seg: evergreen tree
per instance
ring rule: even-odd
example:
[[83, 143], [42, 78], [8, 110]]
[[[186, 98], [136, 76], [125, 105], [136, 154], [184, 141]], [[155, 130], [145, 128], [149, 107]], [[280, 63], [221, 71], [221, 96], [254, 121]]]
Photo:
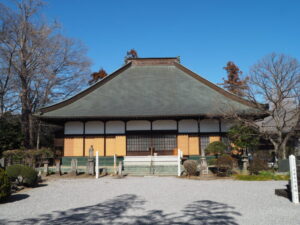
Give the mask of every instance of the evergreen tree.
[[238, 66], [236, 66], [234, 62], [230, 61], [229, 61], [224, 69], [226, 70], [227, 74], [227, 80], [223, 78], [224, 83], [220, 84], [226, 89], [234, 94], [238, 95], [239, 96], [244, 96], [245, 94], [245, 90], [247, 89], [247, 85], [248, 77], [247, 77], [243, 80], [241, 80], [240, 76], [242, 75], [242, 71], [240, 70]]
[[107, 72], [102, 68], [97, 72], [95, 72], [91, 74], [92, 80], [89, 81], [90, 86], [91, 85], [97, 82], [97, 81], [102, 79], [107, 76]]

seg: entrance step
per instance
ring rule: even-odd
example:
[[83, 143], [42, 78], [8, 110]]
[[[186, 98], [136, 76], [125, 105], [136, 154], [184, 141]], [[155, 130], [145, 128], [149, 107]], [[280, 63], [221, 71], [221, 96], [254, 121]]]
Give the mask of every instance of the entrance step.
[[151, 166], [153, 167], [147, 166], [128, 166], [124, 167], [124, 172], [125, 174], [134, 175], [171, 175], [173, 176], [177, 175], [177, 166]]
[[167, 165], [177, 165], [177, 156], [125, 156], [124, 159], [123, 164], [124, 162], [124, 166], [131, 166], [133, 165], [138, 166], [144, 165], [142, 166], [158, 165], [162, 165], [166, 166]]
[[125, 156], [124, 159], [123, 163], [124, 167], [124, 173], [126, 173], [130, 175], [177, 175], [177, 156]]

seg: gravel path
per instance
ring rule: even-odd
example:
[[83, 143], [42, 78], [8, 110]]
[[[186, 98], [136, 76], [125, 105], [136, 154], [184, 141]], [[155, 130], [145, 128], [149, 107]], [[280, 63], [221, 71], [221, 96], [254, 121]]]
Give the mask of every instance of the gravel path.
[[49, 181], [46, 186], [25, 190], [15, 195], [10, 202], [0, 205], [0, 224], [242, 224], [285, 225], [300, 224], [300, 206], [292, 204], [288, 199], [274, 195], [274, 189], [279, 188], [284, 188], [287, 182], [278, 181], [260, 182], [248, 182], [228, 180], [221, 180], [205, 181], [181, 179], [173, 177], [129, 177], [122, 179], [114, 179], [109, 176], [98, 180], [85, 178], [75, 179], [59, 179]]

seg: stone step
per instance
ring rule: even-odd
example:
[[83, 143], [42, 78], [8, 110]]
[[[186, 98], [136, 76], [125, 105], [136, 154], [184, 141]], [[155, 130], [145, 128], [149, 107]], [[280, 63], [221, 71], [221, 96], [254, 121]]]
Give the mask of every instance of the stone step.
[[178, 161], [177, 156], [125, 156], [124, 159], [123, 164], [124, 162], [124, 166], [154, 166], [158, 165], [167, 166], [176, 166]]
[[160, 175], [177, 175], [177, 166], [162, 166], [160, 165], [151, 167], [149, 166], [144, 166], [138, 165], [140, 166], [124, 166], [124, 173], [131, 175], [145, 175], [149, 174]]

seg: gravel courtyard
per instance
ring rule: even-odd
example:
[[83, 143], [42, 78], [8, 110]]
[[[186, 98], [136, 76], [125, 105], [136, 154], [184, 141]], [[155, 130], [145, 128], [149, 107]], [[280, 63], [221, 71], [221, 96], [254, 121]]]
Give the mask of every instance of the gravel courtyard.
[[181, 179], [173, 177], [127, 177], [123, 179], [117, 179], [106, 177], [97, 180], [85, 178], [49, 180], [46, 186], [24, 190], [13, 196], [10, 202], [0, 205], [0, 224], [265, 224], [278, 224], [283, 225], [300, 224], [300, 206], [293, 205], [289, 200], [274, 195], [274, 189], [283, 188], [287, 182], [278, 181], [260, 182], [248, 182], [229, 180], [221, 180], [205, 181]]

